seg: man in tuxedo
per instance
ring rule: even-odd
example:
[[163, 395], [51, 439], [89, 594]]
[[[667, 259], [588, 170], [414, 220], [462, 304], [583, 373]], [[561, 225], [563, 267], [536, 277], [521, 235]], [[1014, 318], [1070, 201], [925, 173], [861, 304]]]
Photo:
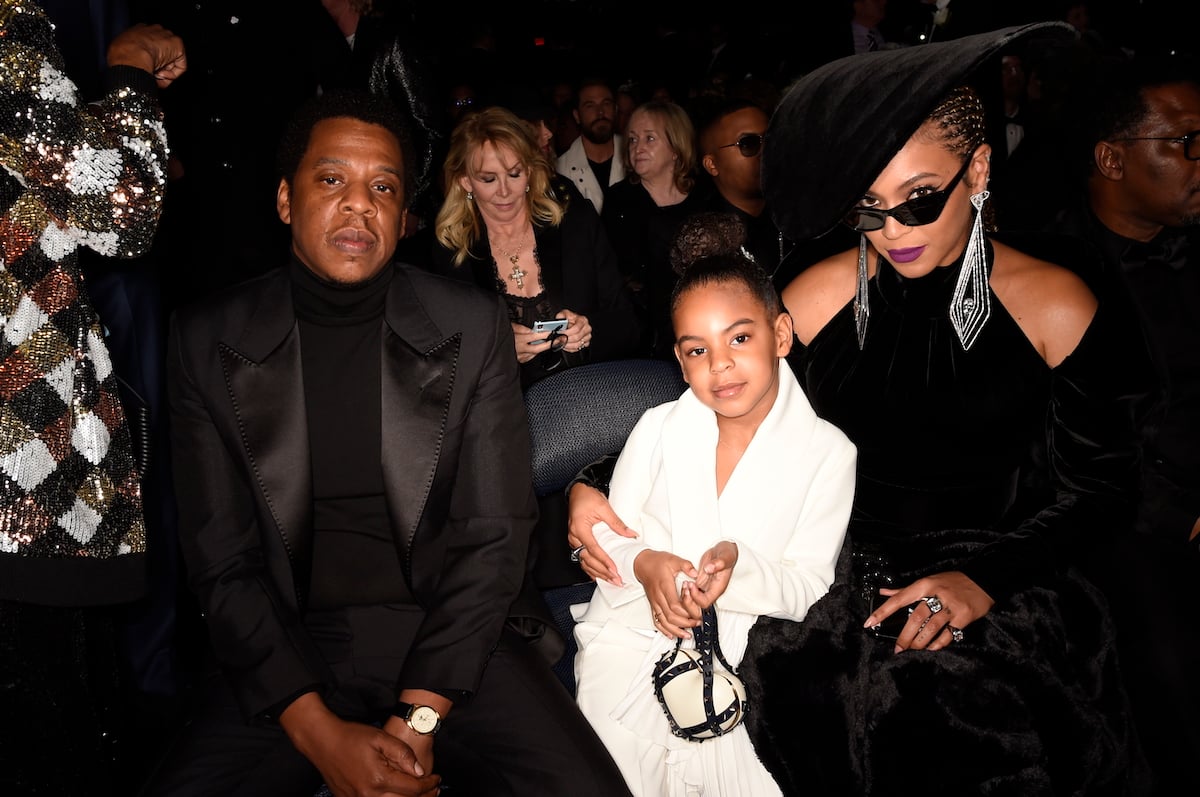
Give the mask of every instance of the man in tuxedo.
[[323, 780], [335, 794], [434, 795], [443, 782], [458, 794], [628, 794], [618, 770], [550, 668], [562, 642], [542, 657], [531, 640], [554, 633], [544, 604], [523, 590], [529, 541], [536, 517], [527, 427], [508, 317], [499, 297], [391, 260], [407, 214], [414, 162], [405, 120], [383, 99], [332, 90], [303, 105], [280, 144], [277, 211], [292, 233], [289, 264], [176, 312], [169, 342], [169, 391], [182, 546], [191, 585], [205, 614], [219, 670], [204, 686], [195, 715], [147, 791], [152, 795], [311, 795]]
[[1141, 468], [1136, 534], [1126, 536], [1100, 580], [1110, 599], [1121, 645], [1121, 662], [1145, 754], [1159, 781], [1159, 794], [1196, 793], [1200, 780], [1190, 762], [1200, 743], [1200, 680], [1200, 633], [1194, 619], [1195, 585], [1200, 582], [1200, 345], [1200, 92], [1195, 66], [1171, 58], [1119, 61], [1096, 73], [1092, 92], [1079, 92], [1080, 111], [1072, 117], [1083, 135], [1088, 167], [1085, 200], [1062, 215], [1060, 229], [1070, 233], [1098, 271], [1084, 273], [1109, 309], [1122, 314], [1133, 338], [1142, 338], [1153, 368], [1157, 390], [1153, 403], [1139, 421]]

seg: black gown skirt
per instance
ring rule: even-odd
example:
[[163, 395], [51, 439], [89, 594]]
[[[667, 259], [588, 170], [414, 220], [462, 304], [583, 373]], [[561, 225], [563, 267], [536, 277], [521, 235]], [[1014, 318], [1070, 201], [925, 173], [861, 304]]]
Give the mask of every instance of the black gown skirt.
[[[948, 320], [947, 310], [959, 265], [906, 281], [882, 258], [870, 288], [870, 317], [865, 347], [859, 352], [851, 307], [847, 306], [791, 361], [817, 412], [843, 429], [859, 448], [859, 473], [853, 514], [835, 583], [800, 624], [762, 617], [751, 632], [741, 669], [753, 705], [746, 722], [757, 751], [787, 795], [1135, 795], [1143, 792], [1145, 767], [1130, 723], [1106, 600], [1073, 566], [1126, 528], [1133, 461], [1118, 377], [1112, 377], [1116, 344], [1100, 311], [1072, 356], [1051, 370], [993, 294], [990, 319], [970, 350], [965, 352]], [[876, 638], [861, 627], [880, 585], [906, 586], [918, 577], [948, 570], [963, 570], [996, 601], [988, 615], [966, 626], [964, 640], [939, 651], [893, 652], [894, 641]]]

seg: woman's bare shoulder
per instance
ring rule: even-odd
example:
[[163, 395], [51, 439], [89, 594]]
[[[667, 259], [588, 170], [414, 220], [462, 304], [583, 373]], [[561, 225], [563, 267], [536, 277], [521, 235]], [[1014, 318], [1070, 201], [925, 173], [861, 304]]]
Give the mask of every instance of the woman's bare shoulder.
[[1090, 324], [1098, 305], [1095, 295], [1079, 276], [1067, 268], [1029, 255], [998, 243], [995, 247], [996, 258], [991, 281], [995, 294], [1051, 367], [1056, 366], [1073, 351]]
[[784, 305], [792, 317], [797, 337], [805, 346], [853, 297], [856, 279], [858, 250], [854, 249], [829, 257], [806, 268], [783, 289], [782, 294]]

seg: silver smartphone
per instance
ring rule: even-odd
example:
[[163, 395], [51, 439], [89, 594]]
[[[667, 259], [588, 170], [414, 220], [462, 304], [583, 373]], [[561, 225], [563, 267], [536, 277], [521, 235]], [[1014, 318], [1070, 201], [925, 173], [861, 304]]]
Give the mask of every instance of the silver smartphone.
[[535, 333], [546, 333], [544, 340], [551, 340], [565, 329], [568, 325], [567, 319], [552, 319], [541, 321], [535, 321], [532, 328]]

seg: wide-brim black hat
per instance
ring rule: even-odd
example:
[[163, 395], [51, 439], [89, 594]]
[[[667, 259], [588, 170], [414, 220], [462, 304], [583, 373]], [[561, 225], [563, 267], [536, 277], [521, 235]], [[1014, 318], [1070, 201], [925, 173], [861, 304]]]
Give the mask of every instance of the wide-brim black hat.
[[853, 55], [824, 64], [798, 79], [786, 92], [772, 116], [762, 162], [763, 189], [777, 227], [792, 240], [801, 241], [818, 237], [833, 229], [928, 116], [929, 112], [953, 89], [968, 82], [975, 70], [1014, 42], [1070, 41], [1076, 34], [1067, 23], [1047, 22], [1007, 28], [946, 41]]

